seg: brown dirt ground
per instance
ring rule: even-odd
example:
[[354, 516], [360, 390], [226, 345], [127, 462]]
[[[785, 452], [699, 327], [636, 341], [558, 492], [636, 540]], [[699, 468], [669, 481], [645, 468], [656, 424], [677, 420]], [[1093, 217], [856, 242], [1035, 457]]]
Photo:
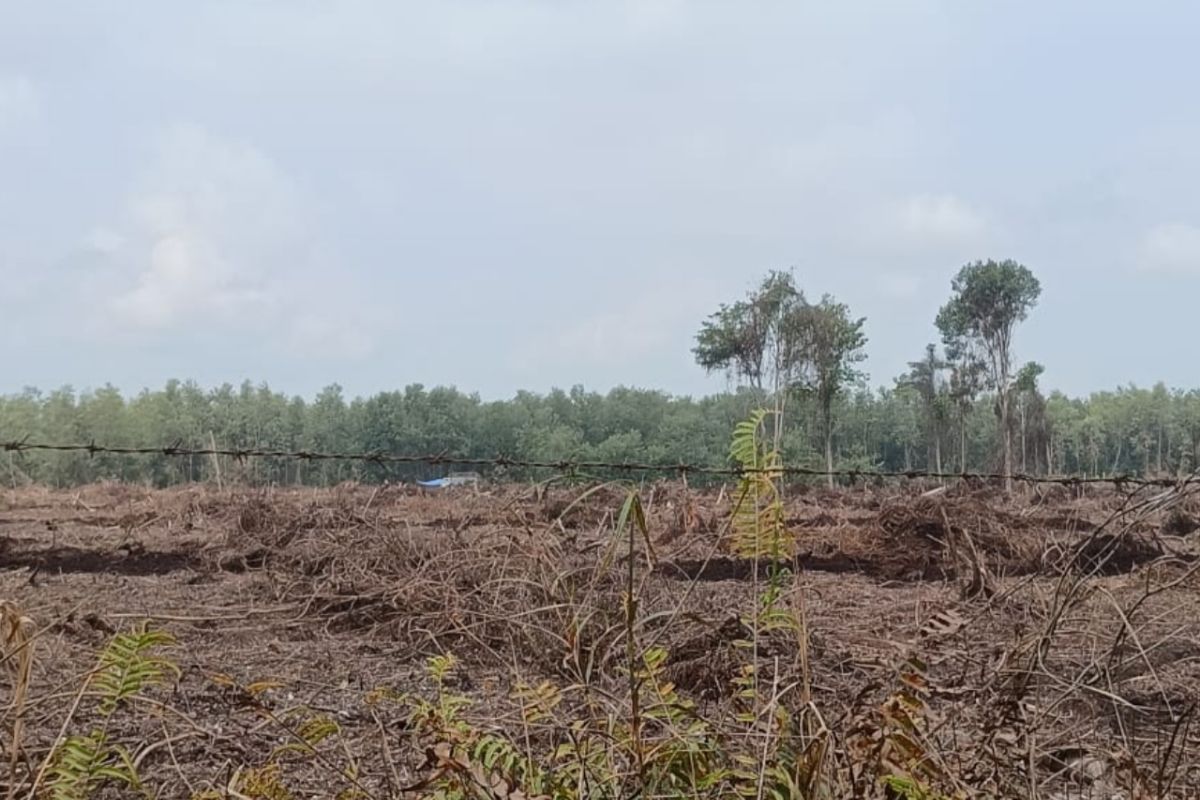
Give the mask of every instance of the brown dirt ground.
[[[183, 797], [225, 783], [236, 766], [256, 764], [287, 738], [236, 685], [275, 681], [258, 699], [279, 718], [307, 709], [339, 721], [345, 749], [361, 762], [362, 784], [383, 796], [415, 780], [423, 757], [398, 706], [363, 702], [372, 690], [429, 691], [422, 664], [433, 654], [456, 654], [455, 687], [479, 701], [472, 713], [494, 727], [514, 724], [511, 692], [517, 683], [611, 681], [619, 653], [620, 592], [630, 553], [611, 533], [624, 489], [500, 487], [426, 494], [403, 487], [344, 486], [329, 490], [180, 488], [156, 491], [128, 485], [98, 485], [65, 492], [28, 488], [0, 493], [0, 598], [15, 602], [39, 627], [21, 763], [39, 763], [61, 727], [73, 697], [110, 633], [146, 619], [176, 636], [180, 681], [158, 695], [160, 713], [139, 715], [121, 731], [161, 797]], [[788, 492], [786, 520], [797, 541], [795, 602], [804, 608], [810, 633], [814, 700], [831, 726], [848, 727], [889, 695], [904, 656], [916, 641], [928, 666], [929, 702], [939, 722], [928, 736], [974, 785], [1002, 797], [1033, 780], [1056, 792], [1072, 765], [1099, 763], [1104, 776], [1077, 780], [1123, 797], [1200, 796], [1200, 732], [1191, 724], [1200, 692], [1200, 608], [1195, 504], [1139, 516], [1093, 535], [1127, 499], [1113, 491], [1047, 490], [1010, 500], [989, 487], [956, 487], [930, 498], [913, 486], [832, 490], [796, 488]], [[669, 646], [671, 677], [706, 710], [728, 701], [736, 659], [730, 648], [764, 571], [726, 551], [722, 531], [731, 506], [728, 494], [664, 483], [644, 487], [655, 566], [650, 570], [640, 542], [634, 550], [646, 636]], [[1041, 652], [1031, 637], [1050, 623], [1056, 590], [1107, 556]], [[328, 796], [328, 774], [298, 764], [295, 790]], [[946, 635], [921, 639], [932, 618], [949, 612], [957, 621]], [[986, 592], [964, 593], [973, 576], [970, 548], [986, 573]], [[593, 613], [573, 629], [564, 595], [588, 590], [571, 602]], [[764, 655], [794, 664], [795, 646], [784, 642]]]

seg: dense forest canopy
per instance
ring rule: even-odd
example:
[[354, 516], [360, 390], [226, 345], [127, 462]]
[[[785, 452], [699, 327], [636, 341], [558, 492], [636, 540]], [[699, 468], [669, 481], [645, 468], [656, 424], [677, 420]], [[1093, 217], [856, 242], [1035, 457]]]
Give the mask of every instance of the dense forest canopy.
[[[128, 445], [210, 444], [332, 451], [372, 451], [490, 457], [499, 453], [518, 458], [726, 464], [731, 428], [765, 399], [753, 388], [691, 400], [652, 390], [619, 388], [603, 394], [576, 389], [539, 394], [523, 392], [509, 400], [489, 402], [452, 388], [411, 387], [350, 400], [334, 385], [308, 400], [247, 383], [207, 390], [193, 383], [172, 381], [161, 389], [126, 397], [113, 387], [78, 393], [66, 387], [46, 394], [32, 389], [0, 399], [0, 439]], [[1016, 387], [1013, 445], [1017, 471], [1060, 474], [1171, 473], [1194, 468], [1200, 455], [1200, 390], [1125, 387], [1075, 399], [1056, 392], [1043, 396], [1032, 380]], [[897, 381], [893, 387], [871, 390], [860, 384], [842, 393], [835, 402], [834, 465], [850, 468], [933, 469], [939, 456], [946, 470], [960, 471], [959, 433], [950, 410], [928, 412], [928, 390], [919, 378]], [[6, 485], [35, 481], [64, 486], [105, 478], [163, 484], [212, 479], [215, 464], [204, 458], [28, 452], [2, 455], [0, 475]], [[323, 484], [346, 480], [410, 479], [441, 474], [441, 467], [251, 460], [243, 464], [221, 462], [223, 475], [250, 481]], [[824, 466], [820, 413], [810, 395], [794, 398], [782, 436], [786, 464]], [[967, 470], [991, 470], [999, 467], [994, 395], [977, 397], [966, 415], [965, 448]]]

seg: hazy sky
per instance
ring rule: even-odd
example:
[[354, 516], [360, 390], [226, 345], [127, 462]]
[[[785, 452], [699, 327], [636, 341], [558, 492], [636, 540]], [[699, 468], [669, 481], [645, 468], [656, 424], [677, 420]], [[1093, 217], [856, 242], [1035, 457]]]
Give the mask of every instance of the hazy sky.
[[977, 258], [1015, 258], [1043, 280], [1043, 300], [1017, 338], [1018, 358], [1043, 361], [1048, 384], [1076, 393], [1132, 382], [1200, 386], [1200, 199], [1199, 6], [1190, 2], [568, 2], [305, 2], [301, 0], [59, 2], [0, 0], [0, 393], [30, 385], [139, 388], [189, 376], [206, 385], [249, 378], [305, 395], [335, 380], [355, 394], [423, 382], [506, 397], [517, 389], [628, 384], [697, 394], [725, 387], [696, 368], [689, 352], [698, 323], [721, 302], [737, 299], [771, 268], [792, 268], [809, 294], [831, 293], [867, 319], [870, 380], [886, 384], [937, 335], [931, 322], [959, 265]]

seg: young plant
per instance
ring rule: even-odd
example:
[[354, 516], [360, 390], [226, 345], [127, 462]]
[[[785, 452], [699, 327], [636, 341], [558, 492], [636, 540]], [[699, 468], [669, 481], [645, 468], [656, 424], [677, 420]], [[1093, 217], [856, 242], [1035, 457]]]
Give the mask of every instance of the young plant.
[[127, 632], [116, 634], [100, 654], [98, 664], [81, 690], [80, 696], [91, 695], [98, 699], [96, 708], [99, 724], [88, 733], [69, 735], [57, 745], [35, 782], [35, 793], [43, 777], [48, 776], [46, 785], [53, 800], [86, 800], [96, 795], [102, 786], [111, 783], [134, 790], [140, 789], [141, 783], [132, 755], [125, 747], [110, 740], [109, 733], [115, 715], [151, 687], [165, 683], [169, 676], [178, 677], [180, 671], [175, 663], [159, 654], [161, 649], [175, 644], [173, 637], [165, 632], [151, 629], [144, 623]]
[[[812, 705], [808, 650], [808, 635], [801, 590], [793, 592], [800, 609], [796, 611], [785, 602], [794, 577], [787, 565], [795, 555], [795, 540], [785, 523], [781, 487], [783, 467], [780, 451], [766, 440], [763, 423], [770, 412], [759, 410], [735, 428], [730, 455], [742, 469], [731, 524], [735, 553], [752, 560], [756, 603], [754, 616], [743, 623], [752, 633], [752, 639], [735, 643], [751, 656], [734, 683], [742, 709], [738, 719], [761, 739], [761, 746], [754, 755], [742, 754], [738, 774], [742, 795], [810, 798], [824, 792], [822, 774], [829, 744], [829, 732]], [[780, 693], [778, 665], [769, 684], [759, 674], [760, 647], [764, 638], [775, 634], [781, 634], [796, 640], [803, 715], [798, 720], [785, 707]], [[758, 584], [761, 563], [766, 562], [766, 585]]]
[[[289, 767], [295, 763], [315, 765], [342, 789], [332, 794], [335, 800], [373, 800], [373, 796], [361, 782], [359, 761], [353, 754], [344, 738], [341, 726], [331, 717], [302, 705], [279, 713], [272, 710], [262, 698], [268, 691], [282, 689], [283, 684], [274, 680], [264, 680], [242, 685], [228, 675], [216, 674], [208, 676], [213, 683], [236, 694], [249, 702], [255, 711], [284, 735], [285, 741], [271, 750], [266, 758], [255, 766], [242, 765], [222, 789], [212, 789], [194, 796], [192, 800], [219, 800], [230, 796], [250, 798], [254, 800], [290, 800], [293, 796], [289, 783]], [[343, 750], [343, 759], [331, 758], [321, 746], [328, 742], [340, 744]]]

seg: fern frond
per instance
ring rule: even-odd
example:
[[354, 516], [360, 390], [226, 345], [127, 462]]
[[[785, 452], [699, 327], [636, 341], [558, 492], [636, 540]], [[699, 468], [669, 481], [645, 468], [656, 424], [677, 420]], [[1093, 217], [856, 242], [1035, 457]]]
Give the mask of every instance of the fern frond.
[[768, 413], [765, 409], [754, 410], [749, 419], [738, 423], [735, 427], [730, 450], [731, 458], [743, 469], [759, 469], [759, 452], [758, 433]]
[[562, 701], [562, 692], [556, 685], [549, 681], [545, 681], [534, 687], [519, 685], [513, 696], [521, 703], [522, 715], [525, 723], [534, 723], [545, 720], [551, 716], [553, 711]]
[[453, 654], [448, 653], [444, 655], [436, 655], [429, 658], [426, 664], [426, 673], [437, 683], [441, 685], [453, 670], [457, 664], [457, 660]]
[[89, 800], [102, 783], [110, 781], [132, 788], [139, 787], [138, 777], [128, 753], [122, 748], [110, 746], [106, 735], [101, 731], [94, 731], [87, 736], [74, 736], [65, 740], [56, 751], [48, 785], [51, 800]]
[[168, 674], [180, 674], [174, 662], [155, 654], [154, 650], [174, 644], [174, 638], [164, 632], [152, 630], [143, 624], [128, 632], [115, 635], [100, 653], [97, 666], [86, 687], [99, 698], [97, 711], [103, 720], [102, 727], [85, 736], [77, 735], [69, 736], [56, 747], [50, 758], [47, 786], [48, 793], [53, 800], [86, 800], [94, 796], [103, 784], [112, 783], [135, 789], [141, 786], [132, 757], [124, 747], [109, 742], [107, 731], [110, 718], [120, 706], [152, 685], [164, 682]]
[[262, 767], [254, 769], [249, 769], [243, 772], [238, 782], [237, 789], [240, 794], [255, 800], [291, 800], [292, 794], [283, 781], [280, 764], [272, 762]]
[[314, 753], [319, 745], [326, 740], [341, 733], [341, 729], [337, 722], [326, 716], [312, 716], [303, 719], [295, 729], [290, 731], [299, 741], [292, 742], [279, 746], [273, 751], [272, 758], [276, 758], [285, 753], [298, 753], [304, 755]]
[[782, 460], [780, 454], [764, 442], [762, 434], [763, 424], [769, 412], [760, 409], [752, 413], [751, 418], [736, 425], [729, 454], [745, 472], [740, 476], [731, 522], [731, 541], [734, 552], [743, 557], [778, 561], [791, 555], [794, 550], [794, 539], [786, 529], [782, 499], [777, 485], [782, 476]]
[[154, 650], [174, 644], [174, 638], [165, 632], [148, 629], [144, 624], [129, 632], [115, 635], [100, 654], [99, 665], [90, 682], [90, 688], [100, 697], [99, 712], [104, 717], [110, 716], [125, 701], [139, 694], [150, 686], [164, 683], [168, 674], [179, 675], [179, 668], [170, 660], [153, 654]]

